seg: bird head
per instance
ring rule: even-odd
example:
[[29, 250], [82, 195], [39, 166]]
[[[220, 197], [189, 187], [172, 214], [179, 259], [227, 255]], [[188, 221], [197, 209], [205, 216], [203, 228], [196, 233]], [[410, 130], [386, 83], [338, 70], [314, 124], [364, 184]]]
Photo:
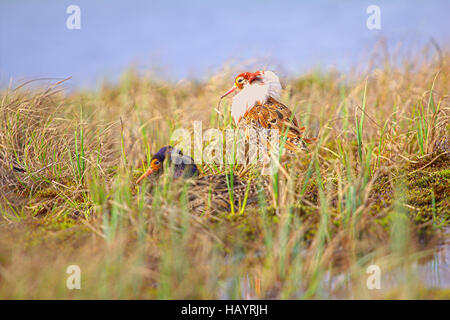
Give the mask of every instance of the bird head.
[[257, 71], [253, 73], [249, 72], [244, 72], [238, 75], [235, 79], [234, 84], [225, 94], [221, 96], [221, 99], [227, 96], [232, 93], [236, 93], [242, 90], [247, 86], [252, 84], [256, 81], [261, 81], [262, 79], [263, 71]]
[[254, 72], [245, 72], [238, 75], [235, 79], [234, 84], [221, 98], [221, 99], [233, 93], [231, 109], [231, 115], [235, 122], [237, 124], [247, 111], [254, 107], [257, 103], [264, 104], [270, 97], [280, 102], [282, 87], [279, 78], [274, 72], [266, 70], [261, 70]]
[[163, 163], [166, 158], [167, 155], [172, 151], [173, 147], [169, 146], [165, 146], [160, 149], [157, 153], [152, 156], [150, 163], [149, 168], [136, 182], [137, 184], [139, 183], [145, 178], [153, 174], [158, 174], [162, 172], [163, 167]]
[[181, 176], [187, 177], [191, 177], [198, 174], [198, 169], [191, 157], [183, 155], [181, 151], [170, 146], [164, 146], [156, 153], [152, 157], [150, 163], [149, 168], [136, 182], [137, 184], [147, 177], [151, 175], [158, 175], [162, 173], [164, 167], [163, 165], [166, 159], [170, 164], [173, 164], [174, 170], [173, 174], [175, 179]]

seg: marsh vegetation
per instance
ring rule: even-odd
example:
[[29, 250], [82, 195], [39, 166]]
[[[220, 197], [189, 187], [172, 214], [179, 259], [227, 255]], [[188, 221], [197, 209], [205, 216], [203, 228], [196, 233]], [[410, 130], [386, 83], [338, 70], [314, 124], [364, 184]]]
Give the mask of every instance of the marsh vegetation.
[[[449, 246], [445, 243], [450, 215], [450, 136], [449, 107], [450, 69], [448, 52], [443, 52], [439, 59], [425, 49], [423, 55], [395, 66], [385, 57], [376, 56], [368, 71], [343, 74], [333, 71], [314, 71], [295, 78], [284, 78], [282, 102], [291, 108], [309, 135], [318, 138], [309, 151], [290, 158], [278, 175], [273, 177], [266, 193], [261, 192], [258, 203], [236, 211], [198, 214], [190, 212], [183, 188], [166, 176], [138, 185], [134, 183], [144, 170], [152, 154], [166, 144], [175, 128], [189, 127], [194, 120], [202, 121], [203, 127], [225, 129], [231, 125], [226, 101], [220, 115], [216, 109], [218, 100], [240, 68], [229, 68], [205, 82], [184, 81], [174, 84], [131, 70], [125, 73], [117, 84], [104, 83], [98, 91], [64, 91], [65, 81], [36, 81], [12, 85], [0, 93], [0, 296], [7, 299], [28, 298], [102, 298], [136, 299], [273, 298], [279, 299], [314, 298], [450, 298], [448, 273], [443, 272], [439, 284], [430, 285], [422, 268]], [[68, 290], [66, 268], [74, 264], [81, 267], [82, 290]], [[381, 290], [368, 290], [366, 267], [377, 264], [382, 271]], [[230, 166], [200, 166], [201, 174], [226, 173]], [[243, 180], [258, 180], [258, 170], [236, 170]]]

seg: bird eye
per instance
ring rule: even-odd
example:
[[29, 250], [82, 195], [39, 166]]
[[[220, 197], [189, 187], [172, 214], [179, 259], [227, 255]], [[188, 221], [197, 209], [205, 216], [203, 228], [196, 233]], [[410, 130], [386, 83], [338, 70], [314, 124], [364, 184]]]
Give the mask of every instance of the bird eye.
[[244, 82], [244, 78], [242, 77], [240, 77], [236, 79], [236, 84], [242, 84]]

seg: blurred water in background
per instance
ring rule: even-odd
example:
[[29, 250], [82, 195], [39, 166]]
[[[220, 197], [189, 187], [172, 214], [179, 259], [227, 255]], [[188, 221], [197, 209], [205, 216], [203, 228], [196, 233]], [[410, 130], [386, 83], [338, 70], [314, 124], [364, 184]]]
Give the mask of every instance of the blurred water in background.
[[[68, 86], [95, 88], [103, 78], [115, 82], [123, 70], [133, 64], [140, 69], [153, 69], [159, 76], [168, 80], [179, 80], [185, 78], [201, 79], [216, 71], [226, 63], [237, 63], [256, 57], [262, 66], [273, 66], [286, 75], [296, 75], [316, 67], [327, 68], [331, 66], [343, 71], [367, 60], [379, 38], [385, 39], [389, 49], [393, 51], [399, 43], [407, 54], [418, 52], [433, 38], [441, 45], [447, 45], [450, 38], [450, 0], [418, 1], [391, 0], [305, 1], [234, 0], [222, 1], [181, 1], [65, 0], [0, 0], [0, 85], [5, 86], [12, 77], [15, 82], [41, 77], [73, 77]], [[81, 7], [81, 30], [70, 30], [66, 28], [67, 7], [73, 4]], [[366, 27], [367, 7], [374, 4], [381, 8], [381, 30], [370, 30]]]

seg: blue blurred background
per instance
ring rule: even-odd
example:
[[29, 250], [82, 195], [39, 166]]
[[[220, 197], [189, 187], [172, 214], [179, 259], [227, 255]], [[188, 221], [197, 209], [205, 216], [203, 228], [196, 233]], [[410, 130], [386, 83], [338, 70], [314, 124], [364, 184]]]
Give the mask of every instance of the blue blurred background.
[[[394, 51], [399, 44], [403, 54], [412, 54], [421, 50], [433, 37], [440, 46], [446, 46], [450, 37], [450, 0], [418, 1], [385, 0], [311, 1], [228, 0], [224, 1], [181, 1], [66, 0], [0, 0], [0, 85], [5, 86], [11, 80], [20, 81], [41, 77], [73, 77], [69, 86], [95, 88], [104, 78], [115, 82], [122, 72], [132, 64], [143, 70], [152, 69], [162, 78], [175, 81], [186, 78], [201, 79], [217, 71], [226, 63], [239, 63], [255, 57], [263, 65], [275, 65], [288, 75], [296, 75], [314, 68], [327, 68], [331, 66], [343, 71], [367, 60], [379, 38], [385, 39], [389, 50]], [[73, 4], [81, 7], [81, 30], [66, 29], [67, 7]], [[381, 30], [370, 30], [366, 27], [367, 7], [374, 4], [381, 8]]]

